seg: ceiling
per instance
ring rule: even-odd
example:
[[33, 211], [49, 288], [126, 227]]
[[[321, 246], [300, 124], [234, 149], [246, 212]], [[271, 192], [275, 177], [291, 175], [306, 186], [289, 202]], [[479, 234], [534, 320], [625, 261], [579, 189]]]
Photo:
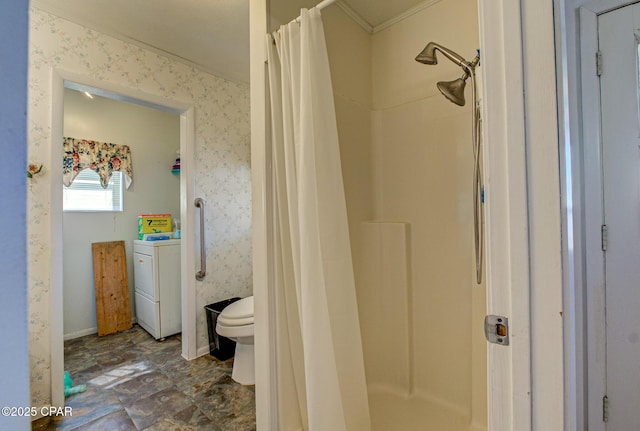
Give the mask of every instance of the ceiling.
[[[249, 82], [249, 0], [32, 0], [32, 6], [108, 35], [187, 62], [215, 75], [237, 82]], [[361, 18], [361, 23], [371, 30], [405, 12], [426, 3], [432, 4], [440, 0], [340, 0], [342, 8], [347, 9]], [[270, 0], [273, 15], [278, 14], [278, 21], [285, 22], [296, 17], [301, 7], [312, 7], [320, 0]]]

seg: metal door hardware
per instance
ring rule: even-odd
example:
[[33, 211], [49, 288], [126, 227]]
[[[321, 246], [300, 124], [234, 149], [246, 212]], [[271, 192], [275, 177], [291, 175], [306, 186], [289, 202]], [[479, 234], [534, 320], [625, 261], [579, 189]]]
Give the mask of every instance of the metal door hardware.
[[485, 336], [489, 342], [502, 345], [509, 345], [509, 333], [508, 318], [501, 316], [489, 315], [485, 317]]

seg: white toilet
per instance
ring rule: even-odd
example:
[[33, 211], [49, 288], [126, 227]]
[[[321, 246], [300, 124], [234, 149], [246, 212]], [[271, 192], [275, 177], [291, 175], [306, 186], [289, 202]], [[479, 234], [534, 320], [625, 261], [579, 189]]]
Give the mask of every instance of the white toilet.
[[217, 319], [216, 332], [220, 335], [236, 341], [234, 361], [232, 376], [233, 380], [244, 385], [250, 385], [255, 384], [254, 336], [254, 308], [253, 295], [237, 301], [224, 308]]

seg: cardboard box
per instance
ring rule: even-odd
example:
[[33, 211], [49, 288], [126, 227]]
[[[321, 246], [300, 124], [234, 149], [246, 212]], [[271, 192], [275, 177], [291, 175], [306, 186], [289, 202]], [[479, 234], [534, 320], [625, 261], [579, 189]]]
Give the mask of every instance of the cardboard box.
[[160, 233], [172, 232], [172, 219], [171, 214], [138, 214], [138, 239], [142, 240], [145, 234]]

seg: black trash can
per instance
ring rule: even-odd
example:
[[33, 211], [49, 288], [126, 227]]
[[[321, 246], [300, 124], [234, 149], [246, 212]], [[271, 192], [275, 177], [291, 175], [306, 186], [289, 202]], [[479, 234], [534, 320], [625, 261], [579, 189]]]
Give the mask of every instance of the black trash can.
[[209, 341], [210, 354], [220, 360], [226, 360], [232, 357], [235, 351], [235, 342], [225, 337], [219, 335], [216, 331], [217, 318], [225, 307], [241, 299], [239, 296], [204, 306], [206, 312]]

